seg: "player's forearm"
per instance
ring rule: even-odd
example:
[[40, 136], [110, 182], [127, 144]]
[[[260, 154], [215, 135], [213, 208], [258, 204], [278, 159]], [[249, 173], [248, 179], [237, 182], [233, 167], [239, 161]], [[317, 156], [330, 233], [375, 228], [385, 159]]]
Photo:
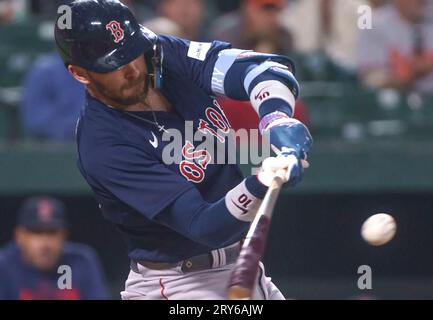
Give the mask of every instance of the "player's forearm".
[[185, 235], [191, 239], [212, 248], [219, 248], [227, 245], [239, 240], [243, 237], [255, 215], [259, 205], [266, 191], [266, 187], [257, 182], [257, 177], [253, 176], [246, 179], [236, 187], [229, 191], [225, 197], [214, 203], [209, 203], [203, 200], [199, 192], [195, 189], [190, 190], [180, 197], [168, 208], [159, 214], [157, 218], [161, 223], [178, 232]]

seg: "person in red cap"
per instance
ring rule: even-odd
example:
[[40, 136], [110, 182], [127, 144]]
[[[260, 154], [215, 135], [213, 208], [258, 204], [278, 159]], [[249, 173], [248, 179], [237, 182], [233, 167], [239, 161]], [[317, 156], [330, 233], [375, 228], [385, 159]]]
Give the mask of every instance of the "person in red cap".
[[291, 36], [282, 27], [279, 21], [279, 14], [286, 5], [285, 0], [242, 0], [240, 10], [226, 14], [219, 18], [214, 22], [210, 32], [212, 38], [229, 42], [235, 47], [243, 49], [252, 49], [259, 52], [263, 52], [283, 54], [289, 54], [292, 50], [292, 43]]
[[15, 241], [0, 250], [0, 300], [70, 300], [107, 299], [107, 294], [104, 282], [104, 277], [97, 257], [93, 250], [85, 245], [66, 242], [67, 232], [66, 216], [64, 204], [58, 200], [50, 197], [35, 197], [25, 201], [18, 213], [18, 224], [15, 230]]

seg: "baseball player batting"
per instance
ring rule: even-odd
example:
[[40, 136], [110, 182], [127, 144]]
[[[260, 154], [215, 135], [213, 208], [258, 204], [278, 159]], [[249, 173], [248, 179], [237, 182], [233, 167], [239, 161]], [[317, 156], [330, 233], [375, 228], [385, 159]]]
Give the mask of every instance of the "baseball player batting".
[[[77, 124], [78, 167], [93, 191], [105, 218], [115, 224], [125, 238], [131, 263], [131, 270], [121, 295], [122, 299], [227, 299], [227, 288], [231, 272], [240, 250], [240, 243], [245, 236], [269, 185], [278, 171], [292, 166], [288, 156], [294, 155], [299, 161], [283, 177], [284, 183], [294, 185], [302, 179], [303, 163], [312, 144], [312, 138], [306, 127], [292, 117], [300, 87], [293, 74], [293, 65], [290, 59], [283, 56], [264, 54], [231, 48], [230, 44], [217, 41], [206, 43], [192, 42], [174, 37], [157, 35], [140, 25], [128, 8], [116, 0], [76, 0], [71, 3], [72, 28], [55, 27], [56, 44], [65, 65], [74, 78], [87, 87], [86, 101]], [[215, 148], [227, 142], [230, 125], [215, 99], [218, 95], [241, 101], [250, 101], [260, 117], [260, 131], [267, 134], [277, 156], [266, 159], [259, 174], [244, 178], [238, 166], [234, 164], [212, 162], [212, 152], [199, 149], [201, 141], [191, 141], [185, 137], [185, 121], [192, 122], [194, 132], [199, 131], [206, 137], [214, 137]], [[284, 299], [283, 295], [265, 274], [262, 264], [252, 299]], [[183, 140], [182, 160], [168, 164], [163, 157], [164, 148], [169, 142], [163, 139], [164, 133], [181, 132]]]

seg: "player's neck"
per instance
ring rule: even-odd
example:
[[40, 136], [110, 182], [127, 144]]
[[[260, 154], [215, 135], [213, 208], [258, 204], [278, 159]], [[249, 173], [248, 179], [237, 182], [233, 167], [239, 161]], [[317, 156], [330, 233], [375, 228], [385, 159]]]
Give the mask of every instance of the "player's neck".
[[[173, 111], [173, 108], [170, 103], [163, 95], [160, 91], [156, 89], [150, 88], [144, 102], [144, 106], [147, 110], [145, 111], [150, 111], [150, 110], [154, 111], [171, 112]], [[130, 110], [128, 111], [132, 111], [134, 110]]]
[[150, 88], [146, 97], [144, 101], [127, 107], [121, 110], [128, 111], [153, 111], [172, 112], [173, 108], [166, 98], [163, 96], [161, 92], [155, 89]]

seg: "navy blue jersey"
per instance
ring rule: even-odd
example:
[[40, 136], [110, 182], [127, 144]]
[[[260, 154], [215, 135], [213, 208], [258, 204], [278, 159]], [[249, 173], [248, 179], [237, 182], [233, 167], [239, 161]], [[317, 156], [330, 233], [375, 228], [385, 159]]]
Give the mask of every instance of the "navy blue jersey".
[[[207, 154], [195, 149], [201, 142], [183, 139], [184, 152], [181, 161], [167, 166], [162, 159], [163, 148], [168, 142], [162, 142], [162, 132], [153, 124], [141, 119], [154, 120], [151, 112], [125, 112], [108, 107], [95, 99], [88, 94], [86, 104], [82, 111], [77, 129], [78, 157], [78, 167], [93, 190], [104, 216], [116, 225], [125, 237], [131, 259], [152, 261], [175, 262], [192, 256], [210, 251], [210, 247], [196, 241], [174, 230], [158, 221], [158, 215], [174, 201], [188, 190], [197, 189], [205, 201], [214, 202], [224, 197], [226, 193], [243, 180], [243, 176], [237, 164], [212, 164]], [[164, 50], [163, 69], [163, 86], [161, 91], [174, 108], [176, 112], [155, 112], [157, 121], [167, 129], [174, 128], [184, 133], [185, 121], [192, 121], [194, 132], [198, 130], [204, 135], [215, 135], [215, 144], [226, 144], [227, 137], [222, 138], [222, 133], [228, 131], [228, 121], [213, 97], [211, 81], [215, 63], [221, 50], [230, 48], [229, 44], [218, 42], [190, 46], [189, 42], [171, 37], [159, 37]], [[234, 242], [242, 238], [242, 234], [231, 240]]]
[[[18, 248], [15, 244], [10, 244], [0, 252], [0, 300], [68, 300], [107, 299], [107, 294], [103, 278], [103, 274], [99, 262], [94, 253], [89, 247], [79, 244], [66, 243], [59, 262], [52, 272], [43, 272], [39, 271], [25, 263]], [[65, 265], [70, 266], [72, 273], [72, 289], [58, 289], [58, 281], [64, 271], [58, 272], [58, 266]]]

